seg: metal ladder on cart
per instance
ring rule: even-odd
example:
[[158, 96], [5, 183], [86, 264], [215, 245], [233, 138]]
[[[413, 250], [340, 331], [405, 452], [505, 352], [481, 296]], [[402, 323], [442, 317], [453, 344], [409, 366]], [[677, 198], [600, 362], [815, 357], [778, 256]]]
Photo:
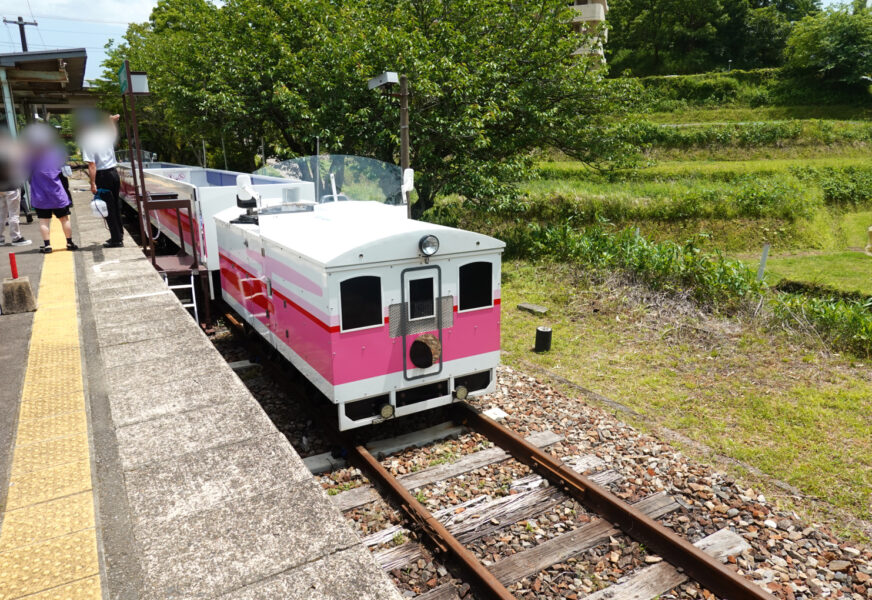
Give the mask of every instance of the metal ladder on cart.
[[191, 301], [187, 303], [180, 299], [184, 308], [193, 310], [194, 317], [196, 322], [199, 323], [199, 313], [196, 299], [195, 274], [193, 271], [190, 273], [189, 282], [188, 284], [170, 284], [168, 272], [160, 271], [160, 274], [168, 288], [169, 289], [174, 291], [179, 290], [190, 290], [191, 297]]
[[[211, 316], [208, 302], [209, 294], [207, 277], [209, 272], [200, 261], [196, 242], [194, 237], [196, 229], [194, 225], [192, 200], [188, 199], [179, 199], [176, 193], [146, 194], [142, 202], [142, 217], [144, 224], [148, 226], [146, 230], [150, 237], [150, 212], [161, 210], [175, 210], [180, 244], [180, 251], [177, 255], [157, 256], [154, 240], [149, 240], [148, 249], [153, 266], [160, 273], [169, 290], [190, 290], [191, 302], [182, 302], [182, 306], [193, 311], [196, 322], [200, 323], [195, 279], [199, 279], [205, 304], [205, 316], [207, 325], [211, 325]], [[189, 224], [191, 253], [188, 254], [181, 214], [182, 210], [186, 210]], [[188, 276], [188, 284], [171, 284], [169, 280], [171, 276]]]

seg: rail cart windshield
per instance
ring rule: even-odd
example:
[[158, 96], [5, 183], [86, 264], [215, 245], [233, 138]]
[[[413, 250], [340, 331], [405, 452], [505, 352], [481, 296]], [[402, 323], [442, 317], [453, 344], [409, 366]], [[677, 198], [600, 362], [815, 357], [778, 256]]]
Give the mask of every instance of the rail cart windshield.
[[349, 155], [322, 155], [303, 157], [270, 164], [256, 171], [255, 174], [279, 177], [295, 181], [313, 182], [315, 186], [315, 198], [321, 203], [346, 201], [351, 200], [376, 202], [395, 205], [405, 204], [401, 189], [402, 181], [402, 173], [399, 166], [383, 162], [375, 159]]

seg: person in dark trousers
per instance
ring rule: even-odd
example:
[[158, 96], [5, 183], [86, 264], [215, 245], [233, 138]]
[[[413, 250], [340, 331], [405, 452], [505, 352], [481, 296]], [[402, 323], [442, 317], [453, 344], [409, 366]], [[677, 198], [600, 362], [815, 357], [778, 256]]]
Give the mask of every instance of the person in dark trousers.
[[87, 164], [91, 192], [97, 194], [98, 189], [108, 191], [101, 195], [107, 206], [108, 213], [106, 219], [111, 236], [103, 245], [108, 248], [123, 247], [123, 230], [121, 217], [120, 192], [120, 182], [115, 154], [115, 145], [118, 136], [117, 123], [120, 116], [116, 114], [106, 119], [92, 117], [92, 122], [83, 125], [79, 140], [83, 159]]

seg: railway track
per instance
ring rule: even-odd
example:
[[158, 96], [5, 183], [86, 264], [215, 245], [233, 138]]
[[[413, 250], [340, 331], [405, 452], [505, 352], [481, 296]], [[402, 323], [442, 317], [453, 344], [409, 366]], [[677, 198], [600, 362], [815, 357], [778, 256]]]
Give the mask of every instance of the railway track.
[[[410, 529], [426, 542], [426, 547], [452, 567], [480, 598], [515, 599], [508, 587], [571, 557], [610, 543], [616, 536], [625, 535], [644, 545], [654, 559], [621, 582], [583, 597], [592, 600], [657, 598], [690, 579], [720, 598], [758, 600], [774, 598], [770, 593], [723, 564], [749, 547], [743, 538], [727, 529], [718, 530], [693, 544], [656, 520], [681, 508], [680, 502], [665, 493], [656, 493], [630, 505], [606, 488], [618, 475], [604, 470], [589, 477], [581, 474], [599, 466], [596, 457], [586, 455], [564, 463], [544, 450], [562, 438], [551, 432], [542, 432], [523, 438], [466, 402], [457, 402], [449, 407], [454, 422], [483, 436], [495, 445], [451, 461], [397, 477], [383, 467], [384, 455], [375, 456], [363, 442], [325, 427], [334, 447], [342, 450], [343, 458], [363, 472], [372, 484], [359, 486], [331, 496], [337, 508], [348, 513], [384, 496], [399, 510], [408, 525], [394, 525], [365, 537], [364, 543], [374, 549], [374, 557], [387, 572], [401, 569], [425, 556], [420, 544], [412, 541], [390, 545]], [[525, 550], [486, 564], [467, 547], [489, 535], [493, 535], [518, 522], [537, 517], [570, 497], [589, 512], [588, 522]], [[529, 467], [530, 473], [511, 482], [509, 494], [497, 498], [481, 497], [435, 511], [428, 510], [415, 494], [415, 490], [511, 459]], [[259, 355], [270, 375], [285, 385], [300, 385], [289, 379], [287, 368], [271, 361], [256, 340], [242, 337], [250, 352]], [[464, 596], [467, 588], [451, 580], [416, 596], [422, 600], [447, 600]], [[245, 328], [228, 312], [224, 318], [239, 333]]]

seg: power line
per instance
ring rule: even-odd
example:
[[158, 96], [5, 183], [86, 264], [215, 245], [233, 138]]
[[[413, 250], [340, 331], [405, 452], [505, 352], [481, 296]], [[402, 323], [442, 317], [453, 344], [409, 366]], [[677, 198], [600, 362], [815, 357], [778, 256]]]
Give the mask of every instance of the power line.
[[[29, 44], [29, 46], [42, 48], [45, 49], [64, 49], [59, 46], [55, 45], [39, 44]], [[82, 48], [93, 51], [106, 52], [106, 49], [103, 47], [87, 47], [77, 46], [78, 48]], [[14, 47], [18, 46], [13, 42], [6, 42], [0, 41], [0, 44]]]
[[31, 16], [35, 25], [35, 28], [43, 44], [45, 44], [45, 41], [39, 28], [37, 24], [36, 19], [33, 14], [32, 8], [30, 4], [30, 0], [26, 0], [27, 6]]
[[71, 17], [62, 17], [43, 15], [35, 15], [34, 18], [47, 19], [53, 20], [82, 22], [106, 24], [129, 25], [132, 21], [121, 21], [109, 20], [91, 19]]
[[7, 35], [9, 38], [9, 45], [13, 46], [14, 48], [14, 43], [11, 32], [10, 31], [7, 23], [4, 20], [4, 28], [6, 31]]
[[66, 33], [80, 35], [92, 35], [108, 37], [105, 32], [94, 32], [67, 30], [63, 30], [47, 28], [41, 29], [46, 32], [59, 33]]

